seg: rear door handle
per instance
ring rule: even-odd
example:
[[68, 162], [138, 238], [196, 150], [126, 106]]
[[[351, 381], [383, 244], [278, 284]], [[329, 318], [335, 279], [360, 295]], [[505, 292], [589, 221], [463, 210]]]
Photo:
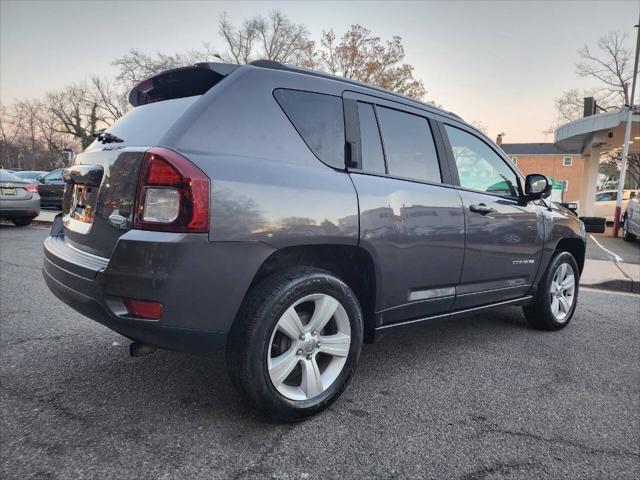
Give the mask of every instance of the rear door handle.
[[482, 215], [486, 215], [494, 211], [491, 207], [489, 207], [482, 203], [478, 204], [474, 204], [470, 205], [469, 209], [473, 212]]

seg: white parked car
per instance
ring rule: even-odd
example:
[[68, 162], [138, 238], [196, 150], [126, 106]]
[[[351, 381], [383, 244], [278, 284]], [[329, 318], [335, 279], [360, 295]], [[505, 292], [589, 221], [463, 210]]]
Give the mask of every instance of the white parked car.
[[[617, 190], [605, 190], [597, 193], [596, 196], [594, 208], [594, 217], [604, 217], [608, 223], [614, 221], [615, 211], [617, 196]], [[627, 205], [630, 199], [635, 198], [638, 194], [638, 190], [624, 190], [621, 210], [622, 214], [626, 211]]]

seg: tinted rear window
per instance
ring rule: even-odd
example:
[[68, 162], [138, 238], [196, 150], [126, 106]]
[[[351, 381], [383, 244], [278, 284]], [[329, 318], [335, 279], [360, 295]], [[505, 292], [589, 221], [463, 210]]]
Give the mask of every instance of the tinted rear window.
[[383, 107], [376, 107], [385, 149], [389, 174], [423, 181], [440, 182], [441, 177], [435, 145], [428, 121], [422, 117]]
[[334, 96], [302, 91], [282, 89], [278, 89], [274, 93], [275, 98], [287, 116], [312, 152], [323, 162], [336, 168], [344, 168], [344, 150], [345, 144], [343, 107], [341, 98]]
[[[154, 146], [158, 144], [160, 139], [169, 129], [201, 96], [188, 97], [162, 101], [139, 106], [132, 109], [110, 127], [107, 131], [122, 139], [123, 143], [104, 145], [131, 146]], [[101, 149], [103, 144], [95, 141], [88, 149]]]

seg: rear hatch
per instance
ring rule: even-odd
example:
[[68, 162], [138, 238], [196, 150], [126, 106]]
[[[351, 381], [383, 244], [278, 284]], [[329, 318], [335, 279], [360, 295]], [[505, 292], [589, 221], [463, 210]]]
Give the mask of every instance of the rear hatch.
[[134, 108], [106, 131], [109, 138], [99, 137], [82, 153], [77, 156], [72, 166], [65, 170], [66, 185], [63, 203], [63, 220], [65, 241], [82, 250], [104, 257], [109, 258], [120, 236], [132, 229], [138, 179], [145, 152], [151, 148], [160, 144], [160, 140], [179, 119], [200, 99], [202, 95], [225, 76], [214, 71], [215, 64], [202, 64], [197, 66], [166, 72], [143, 82], [133, 89], [129, 97]]

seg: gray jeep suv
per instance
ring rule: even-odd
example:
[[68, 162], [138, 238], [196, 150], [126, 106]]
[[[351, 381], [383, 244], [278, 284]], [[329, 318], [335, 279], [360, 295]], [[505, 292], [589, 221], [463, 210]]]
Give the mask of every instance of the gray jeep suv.
[[363, 342], [371, 342], [383, 331], [437, 318], [454, 318], [504, 306], [522, 305], [528, 322], [537, 329], [555, 330], [567, 326], [575, 310], [585, 250], [584, 226], [573, 214], [546, 201], [550, 183], [541, 175], [522, 176], [505, 154], [488, 138], [453, 114], [379, 88], [325, 74], [261, 60], [245, 66], [209, 63], [168, 71], [140, 83], [130, 92], [131, 111], [96, 139], [63, 174], [66, 184], [63, 208], [44, 244], [44, 276], [51, 291], [74, 309], [133, 340], [132, 355], [158, 348], [203, 353], [224, 349], [232, 382], [256, 407], [281, 420], [297, 420], [326, 408], [341, 394], [353, 376]]

